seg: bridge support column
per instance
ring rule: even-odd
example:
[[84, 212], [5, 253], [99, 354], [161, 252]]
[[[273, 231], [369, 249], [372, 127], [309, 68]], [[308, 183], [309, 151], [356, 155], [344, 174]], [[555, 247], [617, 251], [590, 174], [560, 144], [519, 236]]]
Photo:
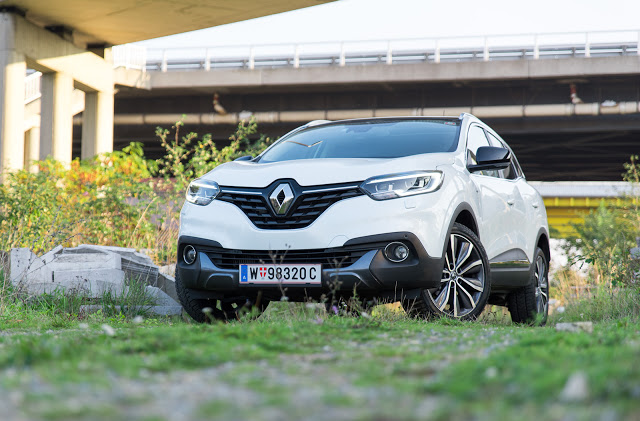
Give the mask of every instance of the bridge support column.
[[25, 55], [16, 50], [13, 37], [14, 25], [13, 14], [0, 13], [0, 175], [7, 170], [22, 169], [24, 158], [24, 82], [26, 74], [26, 66]]
[[61, 72], [43, 73], [41, 85], [42, 96], [41, 101], [41, 124], [40, 159], [51, 157], [66, 164], [70, 163], [72, 158], [72, 140], [73, 118], [72, 111], [73, 77]]
[[85, 92], [85, 107], [82, 120], [82, 135], [81, 158], [86, 159], [102, 153], [113, 151], [113, 124], [114, 92], [99, 92]]
[[24, 155], [24, 168], [28, 169], [32, 172], [37, 172], [37, 165], [33, 165], [33, 161], [36, 161], [40, 159], [40, 127], [36, 126], [25, 132]]

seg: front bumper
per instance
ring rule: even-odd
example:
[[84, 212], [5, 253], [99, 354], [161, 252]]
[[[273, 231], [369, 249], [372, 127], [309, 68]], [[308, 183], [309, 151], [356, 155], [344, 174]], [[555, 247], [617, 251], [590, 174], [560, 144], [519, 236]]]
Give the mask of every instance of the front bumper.
[[[281, 295], [282, 289], [278, 286], [239, 285], [239, 265], [246, 263], [288, 263], [294, 261], [298, 263], [322, 263], [321, 286], [301, 287], [286, 285], [287, 295], [299, 294], [308, 297], [318, 297], [331, 291], [356, 292], [362, 296], [373, 296], [392, 295], [397, 297], [416, 289], [437, 287], [440, 282], [443, 263], [441, 258], [433, 258], [428, 255], [418, 238], [414, 234], [407, 232], [399, 232], [362, 237], [349, 240], [343, 246], [328, 249], [290, 250], [284, 253], [279, 252], [236, 250], [222, 248], [218, 242], [191, 236], [183, 236], [179, 237], [177, 272], [184, 287], [204, 293], [212, 298], [220, 298], [232, 296], [251, 296], [261, 291], [267, 295]], [[393, 263], [386, 259], [383, 252], [384, 247], [392, 241], [401, 241], [408, 245], [411, 251], [410, 257], [405, 262]], [[198, 251], [196, 261], [188, 266], [181, 258], [185, 245], [192, 245]]]

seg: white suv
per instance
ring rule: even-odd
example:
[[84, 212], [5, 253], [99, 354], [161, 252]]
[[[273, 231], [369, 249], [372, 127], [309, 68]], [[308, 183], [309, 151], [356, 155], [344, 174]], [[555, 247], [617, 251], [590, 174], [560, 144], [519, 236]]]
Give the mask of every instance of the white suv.
[[204, 308], [213, 318], [232, 318], [243, 305], [264, 308], [269, 302], [285, 296], [291, 301], [343, 299], [356, 295], [369, 303], [377, 299], [402, 302], [406, 311], [417, 316], [442, 315], [466, 319], [476, 318], [487, 304], [507, 305], [515, 322], [545, 322], [548, 311], [548, 284], [549, 238], [546, 213], [541, 196], [527, 183], [513, 152], [493, 130], [469, 113], [456, 117], [403, 117], [310, 122], [284, 136], [257, 157], [246, 157], [221, 165], [189, 185], [181, 217], [175, 287], [186, 311], [197, 321], [205, 321]]

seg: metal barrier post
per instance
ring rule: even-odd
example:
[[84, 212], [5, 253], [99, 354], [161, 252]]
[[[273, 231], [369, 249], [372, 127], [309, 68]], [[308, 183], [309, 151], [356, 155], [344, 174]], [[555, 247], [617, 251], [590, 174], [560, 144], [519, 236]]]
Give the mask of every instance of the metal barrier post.
[[339, 67], [340, 65], [341, 67], [345, 66], [346, 62], [345, 50], [344, 43], [341, 43], [340, 46]]
[[294, 59], [294, 68], [299, 68], [300, 66], [300, 47], [297, 43], [295, 46]]
[[249, 69], [254, 69], [255, 67], [255, 57], [254, 46], [250, 47], [250, 51], [249, 64], [248, 63]]
[[205, 60], [205, 66], [204, 64], [205, 71], [210, 71], [210, 52], [209, 48], [206, 49]]
[[163, 56], [161, 66], [161, 71], [163, 72], [167, 72], [167, 51], [165, 50], [163, 50]]
[[440, 63], [440, 41], [438, 38], [436, 41], [435, 53], [434, 58], [434, 62], [436, 63]]
[[537, 60], [538, 58], [539, 60], [539, 40], [537, 35], [535, 35], [534, 39], [534, 43], [533, 58]]
[[483, 61], [489, 61], [489, 52], [488, 37], [484, 37], [484, 46], [483, 57]]
[[585, 51], [584, 53], [586, 58], [591, 56], [590, 49], [590, 39], [588, 31], [586, 34]]
[[393, 64], [392, 52], [391, 41], [389, 41], [387, 47], [386, 64], [390, 65]]

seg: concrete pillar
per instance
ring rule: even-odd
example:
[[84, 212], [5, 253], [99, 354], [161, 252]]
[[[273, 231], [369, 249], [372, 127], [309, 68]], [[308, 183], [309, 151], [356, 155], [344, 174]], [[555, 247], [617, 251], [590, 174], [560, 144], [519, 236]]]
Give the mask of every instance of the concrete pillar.
[[8, 13], [0, 13], [0, 174], [7, 170], [21, 169], [24, 161], [24, 82], [26, 75], [26, 68], [25, 55], [15, 49], [14, 40], [15, 21], [13, 15]]
[[40, 127], [36, 126], [25, 132], [24, 157], [24, 168], [32, 172], [36, 172], [38, 167], [32, 163], [40, 159]]
[[41, 101], [41, 126], [40, 159], [45, 159], [50, 156], [63, 163], [70, 163], [72, 158], [72, 137], [73, 119], [72, 110], [73, 78], [65, 73], [57, 72], [43, 73], [41, 85], [42, 96]]
[[85, 107], [82, 120], [82, 137], [81, 158], [86, 159], [102, 153], [113, 151], [113, 130], [114, 96], [113, 92], [85, 92]]

